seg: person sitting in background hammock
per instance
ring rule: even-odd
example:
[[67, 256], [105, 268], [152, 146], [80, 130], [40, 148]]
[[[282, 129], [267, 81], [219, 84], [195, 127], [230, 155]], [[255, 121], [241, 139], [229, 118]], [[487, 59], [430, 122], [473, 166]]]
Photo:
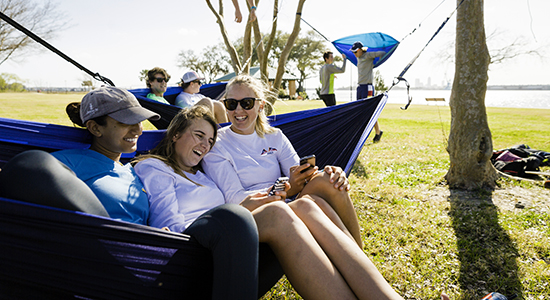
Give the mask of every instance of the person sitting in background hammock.
[[204, 78], [199, 76], [195, 71], [189, 71], [182, 76], [180, 85], [183, 90], [176, 98], [175, 105], [184, 108], [196, 105], [202, 105], [208, 108], [212, 113], [218, 123], [224, 123], [228, 122], [225, 109], [222, 103], [216, 100], [213, 100], [199, 93]]
[[150, 88], [151, 92], [147, 94], [147, 98], [157, 101], [164, 104], [171, 105], [163, 96], [167, 89], [167, 83], [170, 79], [170, 75], [163, 68], [155, 67], [147, 72], [146, 83], [147, 87]]
[[[266, 243], [273, 250], [290, 282], [299, 294], [306, 299], [398, 299], [402, 299], [390, 286], [357, 244], [335, 225], [315, 203], [307, 195], [288, 204], [283, 201], [287, 193], [283, 191], [277, 191], [274, 196], [264, 192], [250, 194], [239, 204], [252, 212], [258, 228], [260, 243]], [[213, 118], [205, 108], [197, 106], [180, 111], [171, 122], [161, 142], [150, 153], [136, 158], [135, 170], [148, 192], [151, 210], [150, 221], [151, 225], [160, 228], [167, 227], [174, 231], [186, 231], [189, 225], [195, 222], [197, 216], [217, 206], [225, 203], [224, 196], [213, 181], [200, 170], [200, 161], [210, 150], [215, 143], [217, 132], [217, 125]], [[260, 248], [260, 266], [266, 266], [264, 254], [272, 252], [263, 244]], [[273, 273], [277, 268], [269, 270], [274, 285], [283, 273]], [[274, 265], [278, 260], [269, 256], [269, 265]], [[260, 297], [272, 286], [267, 286], [265, 290], [260, 289]], [[261, 281], [265, 270], [260, 269], [259, 273]], [[288, 183], [285, 190], [289, 189]]]
[[[130, 164], [124, 165], [120, 162], [121, 154], [135, 152], [138, 139], [142, 132], [141, 122], [147, 119], [159, 119], [158, 115], [140, 106], [135, 97], [127, 91], [116, 87], [102, 87], [85, 95], [80, 105], [71, 105], [67, 108], [71, 118], [77, 125], [85, 126], [92, 136], [90, 149], [61, 150], [52, 154], [36, 150], [24, 152], [8, 162], [0, 173], [0, 196], [39, 204], [88, 213], [143, 225], [147, 225], [149, 214], [149, 202], [143, 185]], [[255, 223], [249, 211], [235, 204], [227, 204], [215, 208], [200, 216], [185, 231], [201, 245], [212, 253], [213, 261], [213, 283], [205, 282], [205, 287], [212, 287], [212, 299], [257, 299], [257, 285], [258, 235]], [[196, 286], [189, 289], [200, 289], [204, 287]]]
[[248, 75], [238, 75], [226, 85], [226, 98], [223, 102], [227, 108], [231, 126], [220, 129], [215, 146], [201, 162], [205, 172], [221, 189], [227, 203], [239, 203], [249, 195], [258, 192], [265, 192], [282, 173], [290, 179], [290, 189], [287, 193], [290, 197], [310, 195], [315, 201], [340, 228], [349, 235], [361, 246], [360, 230], [356, 213], [348, 193], [349, 183], [341, 168], [333, 166], [326, 166], [323, 172], [318, 173], [315, 165], [309, 171], [309, 164], [298, 166], [299, 158], [287, 137], [278, 129], [270, 126], [262, 107], [266, 106], [265, 95], [270, 92], [261, 81]]

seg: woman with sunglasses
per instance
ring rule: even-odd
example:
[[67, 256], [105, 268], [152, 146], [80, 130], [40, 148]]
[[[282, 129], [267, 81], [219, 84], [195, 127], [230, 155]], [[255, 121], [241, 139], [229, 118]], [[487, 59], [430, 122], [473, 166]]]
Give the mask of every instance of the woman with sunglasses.
[[[402, 299], [389, 285], [357, 244], [339, 229], [311, 199], [307, 197], [286, 204], [283, 200], [286, 194], [283, 189], [272, 195], [262, 192], [249, 195], [239, 204], [251, 211], [258, 228], [260, 246], [259, 277], [260, 286], [258, 296], [262, 296], [282, 275], [278, 263], [297, 292], [306, 299]], [[151, 151], [150, 155], [139, 157], [135, 169], [144, 184], [148, 194], [151, 209], [150, 222], [152, 226], [186, 232], [196, 222], [200, 222], [200, 215], [225, 202], [223, 194], [212, 180], [200, 170], [200, 161], [210, 151], [216, 140], [216, 124], [206, 109], [198, 106], [180, 111], [172, 121], [159, 145]], [[287, 183], [285, 189], [290, 189]]]
[[227, 84], [225, 104], [231, 125], [220, 129], [216, 145], [203, 161], [202, 165], [205, 171], [222, 190], [227, 203], [240, 203], [247, 195], [259, 192], [264, 192], [281, 176], [289, 177], [290, 189], [286, 194], [293, 199], [298, 196], [313, 195], [317, 203], [335, 223], [361, 246], [361, 239], [359, 225], [354, 207], [348, 193], [349, 183], [341, 168], [332, 166], [325, 167], [323, 172], [317, 172], [318, 168], [309, 164], [299, 165], [299, 158], [291, 143], [280, 130], [269, 125], [263, 109], [266, 104], [265, 95], [269, 92], [262, 82], [248, 75], [239, 75]]
[[182, 77], [180, 85], [183, 90], [176, 98], [175, 105], [184, 108], [190, 107], [196, 105], [201, 105], [207, 107], [212, 113], [218, 123], [226, 123], [228, 121], [224, 105], [220, 102], [216, 100], [213, 100], [199, 93], [204, 78], [199, 76], [196, 72], [190, 71], [185, 73]]

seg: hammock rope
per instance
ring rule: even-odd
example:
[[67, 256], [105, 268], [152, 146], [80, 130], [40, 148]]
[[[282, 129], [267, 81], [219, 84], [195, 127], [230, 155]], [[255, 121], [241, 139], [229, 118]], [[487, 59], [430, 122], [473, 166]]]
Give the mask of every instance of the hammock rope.
[[405, 67], [399, 75], [395, 78], [390, 87], [386, 92], [388, 92], [401, 81], [404, 81], [407, 87], [407, 93], [408, 101], [405, 107], [401, 107], [402, 110], [406, 110], [410, 105], [412, 101], [412, 98], [409, 93], [410, 87], [409, 83], [404, 77], [405, 74], [432, 41], [439, 33], [462, 4], [466, 0], [462, 0], [446, 19], [440, 26], [425, 45], [420, 51]]
[[15, 28], [45, 47], [58, 55], [67, 61], [94, 78], [99, 81], [103, 82], [111, 86], [115, 86], [115, 84], [109, 79], [97, 73], [91, 71], [72, 59], [56, 48], [35, 34], [0, 11], [0, 18], [7, 22]]

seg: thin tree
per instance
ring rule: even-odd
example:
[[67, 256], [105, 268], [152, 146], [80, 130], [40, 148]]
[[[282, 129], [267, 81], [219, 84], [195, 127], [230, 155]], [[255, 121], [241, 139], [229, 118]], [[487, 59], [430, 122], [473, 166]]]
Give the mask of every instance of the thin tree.
[[[227, 49], [231, 59], [233, 68], [236, 74], [249, 73], [250, 61], [249, 59], [253, 51], [257, 51], [257, 57], [260, 65], [260, 69], [262, 76], [262, 80], [268, 81], [268, 73], [267, 69], [268, 63], [268, 58], [277, 30], [278, 8], [279, 0], [274, 0], [272, 25], [271, 30], [264, 45], [264, 38], [261, 33], [257, 18], [254, 22], [248, 22], [245, 28], [243, 41], [244, 53], [242, 61], [239, 57], [236, 48], [229, 39], [223, 19], [223, 1], [219, 0], [218, 10], [215, 9], [210, 0], [206, 0], [208, 6], [215, 16]], [[277, 74], [272, 86], [273, 90], [278, 90], [281, 84], [287, 60], [295, 41], [299, 34], [302, 10], [305, 0], [299, 0], [293, 29], [282, 52], [278, 63]], [[252, 35], [254, 35], [254, 44], [252, 44]], [[259, 0], [255, 0], [255, 5], [258, 5]]]
[[[0, 11], [4, 14], [34, 33], [44, 39], [51, 39], [55, 34], [66, 26], [63, 15], [57, 11], [57, 7], [48, 0], [41, 6], [34, 1], [24, 0], [0, 0]], [[9, 24], [0, 19], [0, 65], [9, 59], [17, 56], [21, 56], [39, 45]]]
[[488, 125], [485, 103], [485, 99], [488, 77], [488, 67], [491, 61], [487, 46], [484, 25], [483, 0], [457, 0], [457, 5], [460, 5], [457, 14], [455, 59], [455, 73], [450, 100], [451, 118], [451, 128], [447, 148], [450, 158], [450, 167], [445, 177], [450, 188], [472, 189], [483, 188], [494, 188], [498, 175], [490, 161], [493, 149], [491, 132]]

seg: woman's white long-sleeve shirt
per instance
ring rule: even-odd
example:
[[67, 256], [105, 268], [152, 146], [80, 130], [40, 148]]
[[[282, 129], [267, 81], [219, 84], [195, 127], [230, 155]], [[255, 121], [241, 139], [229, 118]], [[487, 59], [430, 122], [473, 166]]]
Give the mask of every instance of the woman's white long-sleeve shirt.
[[214, 181], [224, 194], [226, 203], [240, 203], [248, 195], [258, 192], [264, 192], [281, 176], [289, 176], [290, 167], [298, 165], [299, 157], [287, 137], [278, 128], [274, 133], [264, 135], [264, 139], [255, 134], [245, 135], [234, 133], [229, 126], [219, 130], [217, 140], [213, 148], [205, 157], [202, 162], [203, 169], [210, 178]]
[[[185, 175], [195, 183], [177, 174], [172, 169], [163, 162], [157, 159], [150, 158], [138, 163], [134, 168], [143, 183], [144, 187], [147, 192], [150, 206], [149, 225], [157, 228], [168, 227], [171, 231], [178, 232], [182, 232], [198, 217], [207, 211], [224, 203], [224, 199], [223, 195], [214, 182], [203, 173], [199, 171], [195, 174], [185, 172]], [[201, 186], [194, 184], [199, 183]]]

